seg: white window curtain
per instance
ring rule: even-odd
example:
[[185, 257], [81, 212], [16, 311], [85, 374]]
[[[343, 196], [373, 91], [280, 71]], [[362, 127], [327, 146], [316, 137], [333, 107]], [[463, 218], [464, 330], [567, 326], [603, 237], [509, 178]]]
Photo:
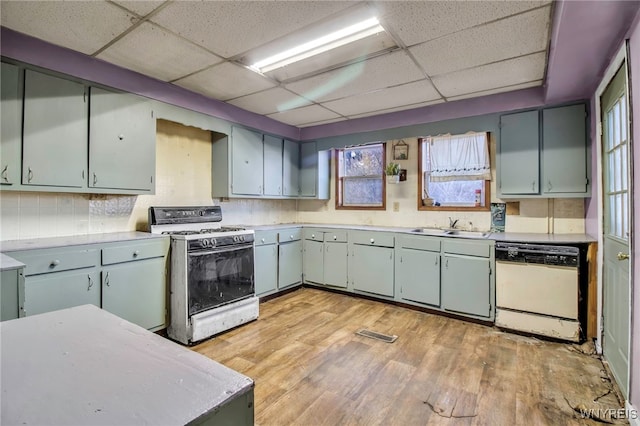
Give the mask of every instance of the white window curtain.
[[490, 161], [486, 132], [479, 133], [470, 132], [462, 135], [443, 135], [426, 138], [429, 145], [430, 163], [431, 167], [430, 180], [436, 182], [441, 181], [464, 180], [491, 180]]

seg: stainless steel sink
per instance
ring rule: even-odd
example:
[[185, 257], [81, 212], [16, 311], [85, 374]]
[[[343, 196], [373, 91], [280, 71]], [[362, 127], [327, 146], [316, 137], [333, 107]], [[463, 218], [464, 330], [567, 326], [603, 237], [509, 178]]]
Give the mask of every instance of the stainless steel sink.
[[416, 228], [411, 230], [412, 233], [419, 233], [428, 235], [439, 236], [445, 236], [465, 238], [475, 238], [482, 239], [487, 238], [492, 234], [489, 232], [477, 231], [473, 231], [454, 229], [423, 228]]

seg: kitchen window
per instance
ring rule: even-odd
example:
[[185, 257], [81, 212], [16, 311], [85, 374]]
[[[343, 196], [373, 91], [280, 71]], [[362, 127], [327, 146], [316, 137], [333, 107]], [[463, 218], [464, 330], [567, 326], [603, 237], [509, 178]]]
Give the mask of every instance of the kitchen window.
[[360, 146], [338, 149], [336, 161], [336, 209], [363, 209], [386, 210], [386, 192], [384, 182], [385, 142]]
[[480, 133], [471, 132], [466, 134], [456, 135], [444, 135], [419, 139], [419, 174], [421, 178], [419, 184], [419, 210], [490, 210], [490, 181], [491, 177], [488, 142], [488, 134], [484, 132]]

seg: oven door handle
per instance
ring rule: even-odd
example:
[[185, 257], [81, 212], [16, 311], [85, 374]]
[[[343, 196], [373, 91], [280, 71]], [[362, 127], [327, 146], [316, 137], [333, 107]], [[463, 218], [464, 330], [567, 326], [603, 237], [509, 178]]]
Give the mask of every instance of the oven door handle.
[[244, 245], [240, 246], [233, 246], [233, 248], [224, 249], [220, 249], [201, 251], [196, 251], [188, 252], [189, 257], [190, 256], [201, 256], [215, 254], [226, 253], [252, 248], [252, 245]]

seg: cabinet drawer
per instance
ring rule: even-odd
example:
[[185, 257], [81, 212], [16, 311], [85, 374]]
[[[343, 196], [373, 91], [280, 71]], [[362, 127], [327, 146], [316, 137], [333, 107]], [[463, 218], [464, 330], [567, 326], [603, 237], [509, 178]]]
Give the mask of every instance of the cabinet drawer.
[[272, 230], [267, 231], [255, 231], [255, 245], [258, 246], [276, 244], [278, 240], [278, 231]]
[[168, 240], [160, 240], [156, 241], [135, 242], [126, 244], [121, 244], [105, 248], [102, 251], [102, 264], [106, 265], [138, 260], [165, 256], [167, 254]]
[[458, 254], [465, 255], [483, 257], [490, 257], [491, 249], [491, 245], [485, 242], [479, 242], [448, 239], [442, 242], [442, 246], [443, 252], [454, 254]]
[[389, 233], [377, 232], [351, 232], [350, 235], [350, 239], [352, 243], [356, 244], [376, 246], [387, 247], [394, 247], [394, 235]]
[[347, 232], [343, 230], [331, 230], [327, 232], [324, 232], [324, 239], [325, 241], [334, 242], [347, 242]]
[[307, 240], [324, 241], [324, 232], [320, 230], [316, 229], [304, 229], [304, 239]]
[[59, 249], [33, 250], [29, 251], [11, 253], [11, 257], [15, 258], [25, 264], [24, 275], [28, 276], [77, 269], [93, 267], [99, 264], [99, 250], [95, 249], [73, 249], [61, 248]]
[[440, 250], [441, 241], [439, 239], [417, 236], [408, 236], [402, 235], [398, 237], [398, 246], [404, 248], [439, 252]]
[[292, 229], [288, 229], [279, 231], [279, 242], [282, 243], [290, 241], [294, 241], [301, 240], [302, 238], [302, 229], [300, 228], [290, 228]]

